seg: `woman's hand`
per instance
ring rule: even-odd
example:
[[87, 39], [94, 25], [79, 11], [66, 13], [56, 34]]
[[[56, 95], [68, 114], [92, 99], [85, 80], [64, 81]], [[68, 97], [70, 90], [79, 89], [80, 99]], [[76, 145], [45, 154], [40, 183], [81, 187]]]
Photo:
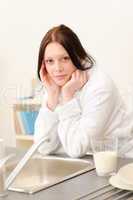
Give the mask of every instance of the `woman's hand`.
[[56, 107], [58, 103], [60, 91], [60, 87], [57, 85], [56, 84], [51, 78], [47, 72], [45, 67], [43, 63], [40, 70], [40, 76], [41, 80], [44, 85], [45, 89], [46, 88], [48, 95], [47, 105], [49, 109], [54, 110]]
[[76, 91], [80, 90], [88, 80], [88, 75], [87, 71], [86, 71], [77, 70], [73, 72], [70, 80], [64, 85], [62, 89], [63, 101], [64, 103], [72, 99]]

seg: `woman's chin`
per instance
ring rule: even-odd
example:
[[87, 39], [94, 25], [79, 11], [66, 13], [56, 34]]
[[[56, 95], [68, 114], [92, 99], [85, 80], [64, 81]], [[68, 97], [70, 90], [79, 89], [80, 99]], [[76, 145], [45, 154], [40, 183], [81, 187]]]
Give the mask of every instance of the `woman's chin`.
[[63, 87], [66, 83], [68, 81], [64, 80], [59, 80], [61, 81], [55, 81], [55, 82], [58, 86]]
[[58, 83], [60, 82], [56, 83], [58, 86], [62, 87], [66, 84], [64, 83]]

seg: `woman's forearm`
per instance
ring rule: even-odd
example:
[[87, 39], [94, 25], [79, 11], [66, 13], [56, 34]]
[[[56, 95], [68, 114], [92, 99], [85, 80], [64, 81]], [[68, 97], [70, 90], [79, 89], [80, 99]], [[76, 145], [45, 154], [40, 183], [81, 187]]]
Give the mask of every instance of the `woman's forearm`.
[[34, 141], [35, 142], [36, 142], [40, 140], [43, 137], [47, 138], [46, 142], [43, 144], [42, 144], [40, 148], [42, 153], [47, 154], [48, 154], [55, 150], [57, 147], [59, 143], [59, 141], [57, 133], [57, 123], [58, 125], [57, 115], [53, 112], [51, 111], [47, 108], [42, 107], [39, 112], [38, 116], [35, 123]]

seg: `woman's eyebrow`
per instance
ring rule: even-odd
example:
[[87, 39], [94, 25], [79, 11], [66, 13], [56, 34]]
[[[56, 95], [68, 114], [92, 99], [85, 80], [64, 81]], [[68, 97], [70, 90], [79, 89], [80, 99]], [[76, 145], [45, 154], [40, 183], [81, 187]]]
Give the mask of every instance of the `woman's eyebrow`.
[[55, 55], [51, 56], [47, 56], [43, 58], [45, 59], [47, 59], [60, 58], [65, 56], [69, 56], [69, 55], [64, 53], [64, 54]]

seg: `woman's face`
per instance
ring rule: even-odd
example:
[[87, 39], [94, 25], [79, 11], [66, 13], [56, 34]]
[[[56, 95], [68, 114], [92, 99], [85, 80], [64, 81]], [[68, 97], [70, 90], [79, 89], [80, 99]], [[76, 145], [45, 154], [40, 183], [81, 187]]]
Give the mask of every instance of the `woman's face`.
[[72, 74], [77, 68], [73, 65], [72, 61], [67, 52], [63, 46], [56, 42], [50, 42], [46, 47], [44, 55], [44, 61], [46, 69], [46, 70], [51, 78], [58, 86], [62, 86], [69, 80], [70, 80]]

